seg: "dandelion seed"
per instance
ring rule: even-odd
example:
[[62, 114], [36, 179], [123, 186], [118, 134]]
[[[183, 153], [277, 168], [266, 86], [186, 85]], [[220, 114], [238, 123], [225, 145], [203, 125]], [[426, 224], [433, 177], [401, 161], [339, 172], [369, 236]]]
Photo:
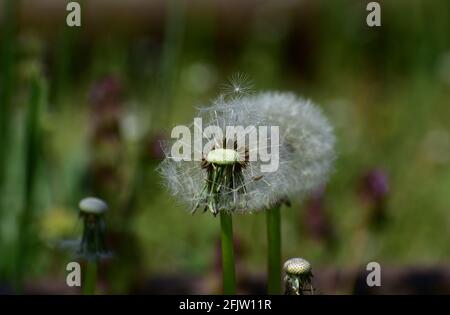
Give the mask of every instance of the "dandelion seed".
[[240, 73], [239, 72], [232, 75], [228, 80], [227, 84], [222, 85], [221, 89], [223, 96], [240, 97], [252, 94], [253, 90], [253, 83], [246, 74]]

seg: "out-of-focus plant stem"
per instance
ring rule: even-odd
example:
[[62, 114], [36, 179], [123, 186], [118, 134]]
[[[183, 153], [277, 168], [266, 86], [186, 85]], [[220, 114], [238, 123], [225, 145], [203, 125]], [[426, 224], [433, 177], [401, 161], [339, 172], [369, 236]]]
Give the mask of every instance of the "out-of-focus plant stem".
[[72, 40], [73, 34], [69, 31], [63, 30], [59, 36], [60, 37], [57, 44], [56, 48], [55, 61], [55, 80], [53, 80], [52, 94], [55, 95], [56, 105], [59, 106], [64, 96], [67, 91], [68, 81], [70, 69], [69, 70], [71, 56], [72, 46]]
[[166, 123], [170, 114], [171, 105], [174, 93], [174, 87], [176, 83], [176, 76], [182, 47], [184, 31], [185, 1], [183, 0], [169, 0], [167, 3], [167, 10], [165, 30], [165, 37], [160, 68], [161, 76], [161, 99], [163, 106], [162, 117], [160, 116], [157, 122]]
[[223, 284], [223, 293], [227, 295], [234, 294], [236, 293], [235, 264], [234, 257], [233, 239], [232, 220], [232, 216], [224, 211], [220, 211], [221, 233], [222, 264]]
[[[11, 115], [12, 108], [11, 101], [14, 85], [14, 72], [15, 52], [16, 46], [15, 44], [16, 38], [15, 34], [16, 30], [16, 10], [18, 1], [14, 0], [5, 0], [1, 9], [3, 13], [2, 20], [3, 22], [0, 29], [1, 42], [0, 49], [0, 191], [4, 183], [7, 153], [6, 151], [8, 147], [9, 137], [10, 122], [12, 118]], [[0, 216], [1, 218], [2, 207], [0, 203]]]
[[[77, 46], [80, 41], [80, 27], [70, 27], [66, 25], [66, 21], [63, 21], [63, 27], [58, 36], [58, 39], [55, 51], [55, 79], [52, 81], [51, 94], [55, 101], [56, 106], [60, 108], [63, 104], [63, 101], [69, 90], [71, 73], [71, 63], [73, 63], [74, 55], [77, 50]], [[84, 11], [86, 4], [85, 0], [77, 0], [81, 8], [82, 26], [84, 22], [82, 17], [86, 16]]]
[[267, 234], [268, 248], [268, 257], [267, 261], [268, 267], [268, 294], [281, 294], [281, 229], [280, 210], [280, 206], [275, 206], [275, 207], [266, 211]]
[[[3, 194], [4, 190], [8, 153], [7, 149], [9, 146], [10, 128], [12, 117], [11, 113], [12, 109], [11, 101], [14, 84], [14, 74], [15, 52], [16, 47], [15, 43], [16, 39], [15, 33], [16, 27], [16, 10], [18, 1], [14, 0], [3, 0], [1, 9], [2, 14], [2, 23], [0, 26], [0, 34], [1, 38], [0, 47], [0, 195], [0, 222], [5, 211], [4, 206]], [[0, 259], [0, 279], [5, 278], [8, 272], [5, 260]], [[3, 242], [0, 238], [0, 251], [2, 251]]]
[[24, 161], [24, 196], [23, 211], [20, 215], [18, 223], [18, 241], [15, 278], [16, 283], [16, 287], [19, 291], [22, 287], [25, 271], [30, 262], [30, 258], [32, 249], [32, 243], [35, 238], [33, 234], [33, 222], [35, 222], [34, 204], [35, 188], [39, 160], [41, 153], [41, 138], [42, 130], [40, 125], [41, 119], [41, 113], [46, 97], [46, 88], [43, 79], [37, 74], [33, 74], [31, 81], [30, 93], [26, 119]]
[[90, 261], [86, 263], [86, 268], [83, 287], [83, 294], [86, 295], [95, 295], [96, 293], [97, 272], [98, 267], [96, 261]]

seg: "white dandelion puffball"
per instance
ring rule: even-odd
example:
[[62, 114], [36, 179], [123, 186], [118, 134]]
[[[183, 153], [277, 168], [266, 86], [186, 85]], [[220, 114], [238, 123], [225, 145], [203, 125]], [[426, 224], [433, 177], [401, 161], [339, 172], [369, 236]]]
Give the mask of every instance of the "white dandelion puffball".
[[[198, 116], [202, 118], [202, 126], [195, 122], [190, 127], [191, 134], [202, 134], [212, 145], [191, 146], [194, 155], [201, 156], [201, 159], [181, 160], [174, 158], [172, 149], [174, 141], [166, 144], [166, 157], [159, 167], [159, 171], [163, 177], [168, 188], [172, 194], [189, 205], [193, 212], [197, 209], [209, 210], [215, 215], [220, 211], [241, 212], [249, 212], [266, 209], [279, 203], [287, 197], [302, 195], [326, 181], [334, 156], [334, 138], [332, 128], [319, 110], [311, 103], [297, 98], [292, 94], [271, 92], [229, 99], [220, 96], [211, 106], [200, 110]], [[226, 132], [228, 126], [239, 126], [247, 132], [244, 137]], [[208, 135], [206, 131], [216, 128], [223, 130], [223, 134], [212, 133]], [[256, 141], [250, 141], [253, 130], [255, 137]]]
[[290, 158], [286, 163], [292, 178], [290, 178], [291, 182], [290, 191], [287, 195], [290, 197], [299, 197], [303, 196], [312, 190], [324, 184], [327, 180], [335, 158], [334, 143], [335, 145], [335, 138], [333, 129], [319, 107], [310, 101], [298, 97], [292, 93], [272, 92], [263, 92], [251, 97], [251, 99], [248, 103], [257, 108], [261, 115], [267, 118], [269, 123], [280, 126], [280, 136], [290, 148]]

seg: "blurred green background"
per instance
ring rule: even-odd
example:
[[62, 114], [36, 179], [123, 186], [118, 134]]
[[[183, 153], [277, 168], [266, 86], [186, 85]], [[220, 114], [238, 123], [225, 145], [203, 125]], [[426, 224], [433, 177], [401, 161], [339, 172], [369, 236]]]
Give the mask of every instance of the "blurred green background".
[[[371, 260], [400, 271], [411, 266], [448, 266], [450, 237], [450, 1], [443, 0], [412, 0], [380, 1], [382, 27], [367, 27], [367, 1], [348, 0], [336, 1], [180, 1], [108, 0], [82, 1], [82, 27], [66, 27], [66, 1], [1, 0], [0, 57], [0, 292], [77, 293], [76, 289], [65, 287], [66, 263], [78, 259], [58, 245], [63, 240], [80, 237], [81, 229], [77, 206], [82, 197], [93, 195], [103, 198], [111, 206], [107, 218], [109, 234], [108, 243], [115, 257], [101, 265], [102, 293], [220, 293], [219, 221], [208, 213], [191, 215], [167, 193], [155, 169], [162, 158], [159, 141], [166, 139], [174, 125], [191, 122], [197, 106], [207, 105], [231, 75], [238, 72], [247, 74], [256, 90], [293, 91], [320, 104], [336, 129], [338, 158], [329, 184], [311, 197], [282, 209], [283, 259], [299, 256], [308, 259], [316, 270], [319, 287], [324, 293], [354, 293], [357, 274]], [[265, 216], [260, 213], [234, 217], [240, 292], [264, 292], [266, 260]], [[437, 292], [449, 292], [450, 280], [446, 287]]]

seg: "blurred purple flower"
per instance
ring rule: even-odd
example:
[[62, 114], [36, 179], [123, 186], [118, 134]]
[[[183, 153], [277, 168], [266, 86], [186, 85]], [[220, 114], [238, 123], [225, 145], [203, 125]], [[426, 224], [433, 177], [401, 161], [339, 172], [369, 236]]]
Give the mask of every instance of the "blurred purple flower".
[[389, 185], [388, 176], [386, 172], [380, 169], [372, 169], [365, 174], [362, 179], [361, 190], [362, 194], [367, 198], [374, 202], [378, 202], [386, 198], [389, 192]]
[[147, 156], [152, 160], [163, 160], [165, 156], [164, 151], [162, 147], [162, 143], [168, 139], [166, 135], [162, 133], [158, 133], [151, 135], [148, 137], [147, 144]]
[[325, 187], [321, 186], [312, 193], [306, 203], [306, 207], [305, 218], [306, 228], [310, 236], [314, 239], [318, 241], [331, 241], [333, 237], [332, 228], [328, 219], [327, 214], [324, 207], [324, 201]]
[[123, 183], [123, 142], [121, 133], [120, 122], [122, 118], [122, 97], [123, 87], [119, 79], [112, 75], [108, 75], [99, 79], [93, 83], [89, 95], [90, 111], [89, 115], [90, 125], [89, 139], [91, 152], [91, 159], [89, 169], [91, 188], [91, 193], [110, 201], [111, 205], [115, 207], [118, 193], [121, 189], [119, 183]]
[[122, 112], [122, 100], [123, 88], [119, 79], [114, 76], [110, 75], [101, 79], [94, 83], [91, 89], [89, 97], [89, 102], [92, 106], [91, 111], [91, 121], [92, 139], [95, 145], [100, 145], [106, 142], [119, 143], [121, 138], [120, 131], [120, 123]]
[[89, 102], [95, 106], [102, 106], [113, 103], [120, 103], [122, 99], [123, 89], [122, 84], [118, 78], [112, 75], [108, 75], [100, 80], [94, 84], [91, 90], [89, 97]]
[[386, 201], [389, 194], [389, 183], [388, 174], [382, 169], [375, 168], [368, 171], [362, 177], [360, 185], [360, 193], [363, 200], [368, 206], [369, 210], [367, 220], [368, 224], [379, 228], [385, 221], [386, 217]]

